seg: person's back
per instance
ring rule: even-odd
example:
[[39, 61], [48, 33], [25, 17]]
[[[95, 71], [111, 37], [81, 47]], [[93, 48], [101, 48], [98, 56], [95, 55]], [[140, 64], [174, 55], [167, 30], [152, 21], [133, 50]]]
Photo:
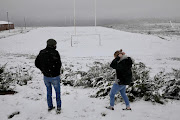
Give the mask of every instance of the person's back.
[[60, 75], [61, 62], [59, 53], [54, 48], [50, 47], [47, 46], [45, 49], [41, 50], [37, 58], [35, 64], [36, 62], [36, 66], [41, 70], [44, 75], [44, 76], [49, 77], [55, 77], [59, 75]]
[[60, 86], [60, 73], [61, 65], [62, 65], [59, 53], [56, 49], [56, 45], [57, 43], [54, 39], [50, 39], [47, 41], [47, 45], [45, 49], [41, 50], [37, 57], [35, 61], [35, 66], [40, 69], [44, 76], [44, 82], [47, 89], [47, 95], [48, 111], [50, 111], [56, 107], [53, 106], [52, 95], [52, 86], [53, 84], [56, 94], [57, 112], [58, 113], [60, 113], [61, 109], [61, 103]]

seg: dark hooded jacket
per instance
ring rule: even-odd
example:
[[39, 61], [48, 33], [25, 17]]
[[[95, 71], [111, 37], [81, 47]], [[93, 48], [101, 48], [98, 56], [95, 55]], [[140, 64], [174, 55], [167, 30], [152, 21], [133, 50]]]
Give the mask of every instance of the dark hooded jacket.
[[116, 69], [116, 73], [118, 81], [118, 84], [121, 85], [129, 85], [132, 81], [132, 73], [131, 69], [133, 61], [132, 60], [130, 57], [123, 56], [123, 60], [122, 58], [121, 60], [119, 56], [115, 58], [110, 65], [110, 67], [113, 67], [111, 68]]
[[45, 49], [41, 50], [37, 57], [35, 61], [35, 66], [41, 70], [41, 72], [45, 75], [43, 76], [50, 77], [55, 77], [60, 75], [60, 71], [62, 63], [61, 64], [61, 59], [58, 51], [56, 50], [54, 49], [56, 48], [50, 47], [47, 46]]

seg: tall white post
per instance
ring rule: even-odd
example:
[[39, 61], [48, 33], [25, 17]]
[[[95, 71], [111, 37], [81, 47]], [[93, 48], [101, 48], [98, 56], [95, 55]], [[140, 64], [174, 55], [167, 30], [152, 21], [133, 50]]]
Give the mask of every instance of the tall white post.
[[63, 26], [66, 26], [66, 15], [64, 19], [64, 23], [65, 25]]
[[94, 9], [95, 14], [94, 12], [95, 16], [95, 29], [96, 27], [96, 0], [94, 0], [95, 8], [94, 7], [95, 11]]
[[74, 0], [74, 24], [75, 34], [76, 36], [76, 0]]
[[170, 24], [173, 29], [174, 27], [171, 21], [170, 20]]
[[69, 19], [69, 23], [71, 27], [72, 25], [72, 18], [71, 20], [72, 17], [70, 15]]
[[24, 16], [24, 20], [25, 30], [26, 28], [26, 20]]
[[8, 24], [9, 34], [10, 32], [10, 27], [9, 20], [8, 13], [7, 11], [7, 16]]
[[[74, 0], [74, 29], [75, 33], [74, 33], [76, 36], [76, 1]], [[72, 35], [71, 37], [71, 48], [72, 46]]]

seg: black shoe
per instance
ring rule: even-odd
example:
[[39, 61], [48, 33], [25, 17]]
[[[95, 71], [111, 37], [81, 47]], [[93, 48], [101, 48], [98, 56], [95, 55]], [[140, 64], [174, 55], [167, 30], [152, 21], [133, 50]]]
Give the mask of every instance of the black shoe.
[[61, 108], [57, 108], [56, 113], [59, 114], [61, 113]]
[[124, 108], [121, 110], [133, 110], [130, 108]]
[[54, 105], [52, 108], [48, 108], [48, 112], [49, 112], [54, 109], [55, 109]]
[[114, 110], [114, 107], [110, 106], [106, 107], [107, 109]]

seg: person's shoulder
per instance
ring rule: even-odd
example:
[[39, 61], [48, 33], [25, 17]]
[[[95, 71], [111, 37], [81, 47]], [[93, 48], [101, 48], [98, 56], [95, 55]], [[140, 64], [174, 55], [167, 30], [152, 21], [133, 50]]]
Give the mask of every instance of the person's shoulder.
[[128, 61], [132, 61], [131, 57], [128, 56], [125, 60]]
[[133, 64], [133, 61], [131, 57], [127, 57], [126, 60], [127, 63], [129, 64]]
[[46, 50], [47, 49], [44, 49], [40, 50], [40, 53], [44, 53]]
[[128, 57], [128, 60], [132, 62], [133, 65], [135, 62], [135, 61], [132, 57]]
[[57, 53], [55, 54], [59, 53], [56, 49], [51, 49], [52, 54], [53, 53]]
[[128, 56], [127, 58], [128, 60], [132, 60], [131, 57]]
[[53, 54], [55, 56], [59, 56], [59, 52], [57, 50], [53, 49], [51, 49], [50, 54]]
[[55, 50], [56, 53], [59, 54], [59, 51]]
[[59, 53], [55, 48], [54, 50]]
[[44, 48], [45, 49], [40, 50], [39, 55], [44, 55], [49, 53], [48, 49]]
[[128, 60], [128, 56], [126, 55], [124, 55], [122, 59], [121, 57], [121, 61], [124, 62]]

